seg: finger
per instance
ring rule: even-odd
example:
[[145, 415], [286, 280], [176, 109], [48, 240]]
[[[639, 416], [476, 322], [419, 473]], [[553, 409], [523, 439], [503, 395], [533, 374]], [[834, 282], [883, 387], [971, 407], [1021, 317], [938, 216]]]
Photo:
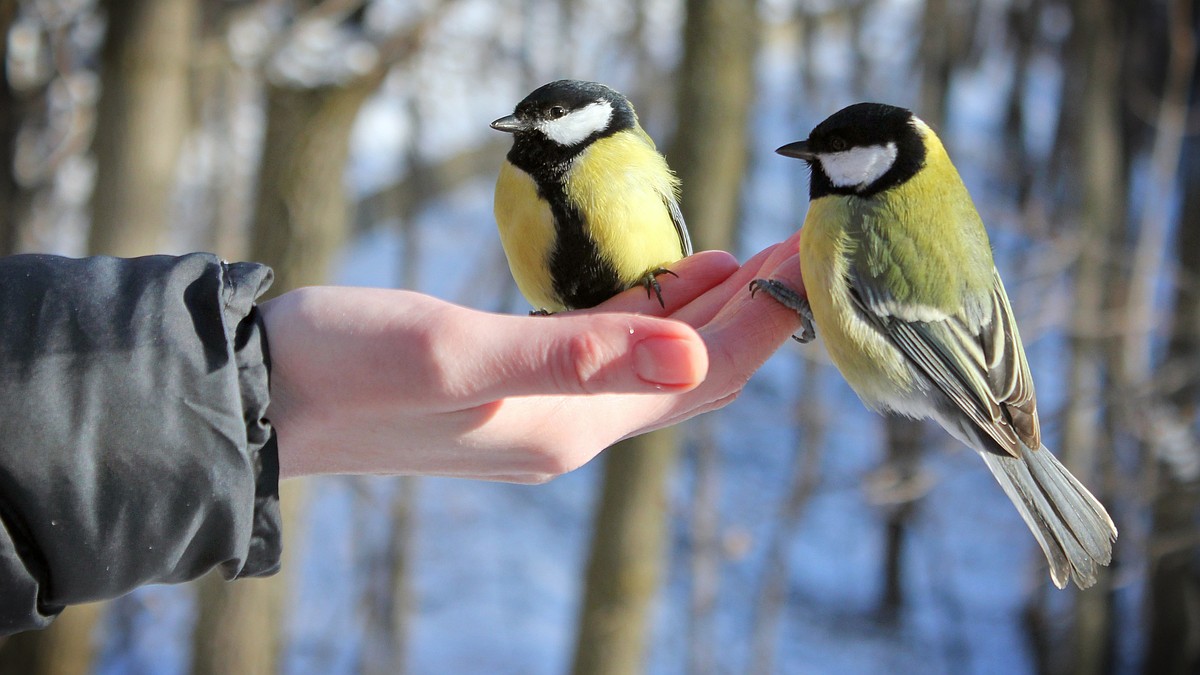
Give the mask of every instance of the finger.
[[688, 304], [725, 280], [740, 267], [734, 255], [724, 251], [702, 251], [669, 266], [674, 275], [666, 274], [657, 277], [662, 289], [663, 307], [653, 293], [649, 294], [641, 286], [629, 289], [585, 312], [635, 312], [655, 316], [666, 316]]
[[[761, 293], [755, 294], [747, 287], [747, 292], [736, 296], [720, 310], [718, 314], [706, 326], [708, 334], [728, 330], [742, 330], [751, 326], [760, 326], [768, 333], [774, 333], [781, 329], [793, 330], [797, 325], [799, 320], [794, 310]], [[776, 280], [783, 283], [802, 295], [805, 291], [800, 271], [798, 254], [794, 254], [769, 273], [756, 277]]]
[[694, 392], [689, 392], [678, 397], [672, 402], [666, 410], [659, 412], [659, 417], [651, 420], [648, 424], [627, 435], [620, 440], [665, 428], [682, 422], [697, 416], [720, 409], [736, 400], [740, 394], [739, 390], [720, 397], [714, 400], [697, 399], [698, 393]]
[[780, 258], [781, 252], [778, 244], [765, 249], [754, 256], [735, 272], [697, 300], [681, 308], [670, 316], [694, 326], [702, 326], [716, 316], [724, 306], [740, 295], [748, 293], [750, 281], [761, 275], [761, 270], [767, 260]]
[[[797, 231], [781, 242], [764, 250], [769, 251], [768, 255], [761, 257], [757, 256], [753, 259], [759, 262], [758, 267], [752, 271], [755, 278], [767, 277], [776, 272], [786, 272], [790, 269], [798, 274], [799, 268], [797, 255], [799, 248], [799, 240], [800, 232]], [[748, 263], [744, 267], [751, 268], [752, 264]]]
[[754, 279], [762, 279], [773, 280], [781, 282], [801, 295], [807, 297], [800, 265], [800, 255], [793, 250], [791, 254], [779, 262], [768, 261], [759, 271]]
[[671, 316], [683, 320], [694, 326], [701, 326], [709, 321], [728, 304], [736, 298], [740, 298], [748, 292], [752, 281], [758, 278], [772, 278], [778, 276], [787, 283], [800, 280], [797, 252], [800, 234], [798, 230], [782, 242], [766, 248], [753, 256], [733, 275], [726, 280], [720, 288], [714, 290], [698, 301]]
[[[801, 233], [799, 229], [790, 234], [787, 238], [778, 244], [787, 254], [791, 254], [797, 252], [799, 248], [799, 244]], [[767, 262], [771, 264], [778, 264], [783, 258], [778, 258]]]
[[[469, 340], [480, 331], [489, 338], [476, 342], [470, 360], [446, 358], [439, 376], [448, 395], [453, 396], [460, 406], [517, 396], [619, 393], [677, 392], [692, 389], [703, 381], [709, 366], [705, 343], [692, 328], [680, 322], [633, 314], [613, 313], [570, 313], [546, 317], [515, 317], [479, 313], [481, 318], [462, 339]], [[460, 352], [448, 345], [447, 355]]]
[[[630, 436], [669, 426], [698, 415], [724, 407], [736, 399], [751, 377], [800, 326], [795, 312], [768, 297], [751, 298], [748, 289], [742, 289], [718, 314], [700, 330], [709, 349], [710, 368], [704, 383], [695, 389], [674, 396], [661, 399], [661, 406], [642, 405], [641, 409], [627, 414], [641, 414], [645, 424]], [[783, 261], [779, 269], [788, 271], [786, 275], [779, 275], [786, 283], [799, 279], [798, 260], [794, 258]]]
[[[747, 289], [721, 308], [720, 312], [700, 330], [710, 350], [712, 360], [720, 366], [713, 366], [706, 384], [718, 389], [732, 390], [741, 386], [801, 325], [796, 312], [762, 293], [753, 296]], [[798, 254], [783, 261], [768, 278], [775, 278], [801, 291], [803, 287], [800, 276]]]
[[[597, 439], [608, 439], [602, 445], [606, 447], [619, 441], [680, 423], [699, 415], [722, 408], [736, 399], [742, 389], [715, 395], [705, 385], [690, 391], [671, 395], [655, 396], [603, 396], [566, 399], [562, 405], [563, 418], [578, 419], [573, 428], [574, 435]], [[567, 465], [573, 468], [589, 461], [591, 456], [572, 459]]]
[[[736, 273], [673, 316], [698, 327], [708, 349], [709, 367], [704, 382], [696, 388], [672, 396], [630, 399], [619, 397], [601, 397], [588, 400], [596, 419], [625, 421], [631, 430], [624, 435], [634, 435], [673, 424], [700, 414], [723, 407], [735, 399], [751, 376], [799, 327], [799, 320], [795, 312], [763, 294], [752, 298], [748, 283], [755, 278], [774, 278], [803, 291], [798, 254], [794, 245], [785, 242], [764, 250], [752, 258]], [[609, 414], [600, 414], [609, 407]]]

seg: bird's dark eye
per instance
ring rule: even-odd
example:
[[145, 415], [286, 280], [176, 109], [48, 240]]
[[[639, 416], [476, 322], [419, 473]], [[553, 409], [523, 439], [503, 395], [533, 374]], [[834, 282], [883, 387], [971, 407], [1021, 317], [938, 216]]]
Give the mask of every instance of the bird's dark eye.
[[835, 136], [830, 141], [830, 146], [832, 150], [836, 152], [840, 152], [846, 150], [848, 146], [847, 142], [843, 138]]
[[566, 109], [562, 106], [554, 106], [549, 109], [548, 114], [551, 119], [557, 119], [563, 117], [566, 113]]

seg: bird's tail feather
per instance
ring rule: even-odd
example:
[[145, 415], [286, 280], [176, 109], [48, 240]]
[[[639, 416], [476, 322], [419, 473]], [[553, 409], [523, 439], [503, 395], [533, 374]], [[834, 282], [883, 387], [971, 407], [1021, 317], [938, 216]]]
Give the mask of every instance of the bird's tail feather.
[[1035, 451], [1022, 447], [1021, 458], [987, 452], [981, 453], [992, 472], [1031, 530], [1044, 552], [1050, 565], [1052, 579], [1057, 587], [1064, 588], [1071, 577], [1081, 589], [1095, 584], [1099, 567], [1110, 562], [1113, 543], [1117, 536], [1116, 526], [1103, 506], [1044, 446]]

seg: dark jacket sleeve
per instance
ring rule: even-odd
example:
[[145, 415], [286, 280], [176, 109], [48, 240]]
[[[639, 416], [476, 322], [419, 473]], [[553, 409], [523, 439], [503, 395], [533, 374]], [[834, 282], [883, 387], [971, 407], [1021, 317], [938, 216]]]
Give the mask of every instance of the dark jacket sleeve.
[[185, 581], [218, 566], [227, 577], [270, 574], [278, 568], [280, 546], [277, 457], [273, 435], [264, 417], [268, 399], [268, 365], [265, 334], [253, 300], [271, 284], [270, 268], [248, 263], [228, 264], [206, 253], [176, 257], [70, 259], [43, 255], [0, 257], [0, 635], [46, 625], [65, 605], [115, 597], [145, 583]]

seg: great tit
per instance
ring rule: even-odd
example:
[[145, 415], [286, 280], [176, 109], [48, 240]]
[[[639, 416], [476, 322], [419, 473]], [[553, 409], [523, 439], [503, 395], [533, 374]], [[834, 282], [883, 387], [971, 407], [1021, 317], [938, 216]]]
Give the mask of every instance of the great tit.
[[491, 122], [491, 128], [513, 134], [514, 142], [496, 182], [494, 209], [501, 241], [518, 288], [539, 314], [591, 307], [633, 286], [643, 285], [663, 303], [657, 275], [669, 273], [666, 266], [692, 253], [691, 241], [678, 205], [679, 181], [640, 124], [633, 107], [625, 96], [600, 83], [561, 79], [536, 89], [517, 105], [513, 114]]
[[1006, 292], [994, 264], [987, 234], [967, 189], [934, 131], [908, 110], [884, 104], [860, 103], [840, 110], [814, 128], [808, 139], [782, 146], [777, 153], [806, 161], [811, 168], [809, 209], [799, 238], [801, 272], [807, 298], [776, 281], [756, 280], [751, 290], [762, 290], [810, 318], [838, 370], [869, 407], [917, 418], [931, 418], [981, 455], [1048, 557], [1052, 581], [1062, 589], [1071, 577], [1081, 589], [1095, 584], [1099, 566], [1109, 564], [1117, 530], [1105, 508], [1042, 444], [1033, 382]]

